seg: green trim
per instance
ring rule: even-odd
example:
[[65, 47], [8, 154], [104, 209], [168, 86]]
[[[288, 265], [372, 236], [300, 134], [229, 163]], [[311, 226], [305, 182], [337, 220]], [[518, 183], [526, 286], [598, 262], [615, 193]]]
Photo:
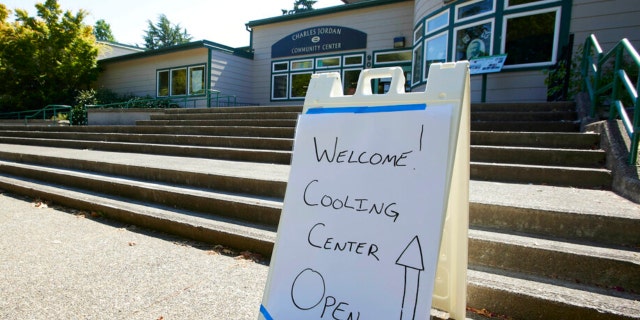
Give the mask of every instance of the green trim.
[[313, 10], [295, 14], [290, 14], [269, 18], [250, 21], [245, 25], [249, 28], [265, 25], [313, 17], [337, 13], [366, 8], [398, 3], [410, 1], [413, 2], [413, 0], [369, 0], [367, 1], [363, 1], [351, 4], [347, 4]]
[[244, 58], [253, 59], [253, 53], [246, 47], [234, 48], [214, 42], [206, 40], [202, 40], [198, 41], [182, 44], [153, 50], [149, 50], [101, 60], [100, 63], [107, 63], [132, 60], [137, 59], [158, 56], [178, 52], [196, 49], [204, 48], [233, 55]]

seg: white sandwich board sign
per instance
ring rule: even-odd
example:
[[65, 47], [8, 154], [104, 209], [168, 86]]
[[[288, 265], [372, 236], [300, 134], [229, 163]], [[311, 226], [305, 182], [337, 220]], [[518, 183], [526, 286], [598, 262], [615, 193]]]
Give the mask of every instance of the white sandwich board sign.
[[[459, 134], [462, 99], [429, 102], [424, 94], [408, 94], [403, 92], [404, 77], [400, 68], [368, 69], [361, 74], [356, 95], [344, 96], [335, 88], [341, 88], [338, 74], [313, 75], [305, 103], [305, 112], [299, 117], [290, 174], [267, 284], [260, 310], [260, 319], [272, 320], [297, 319], [428, 319], [431, 308], [443, 227], [451, 198], [450, 194]], [[372, 96], [370, 88], [371, 78], [392, 77], [392, 91], [384, 95]], [[469, 65], [454, 65], [459, 69], [465, 69], [460, 80], [464, 87]], [[466, 255], [466, 225], [464, 230]], [[448, 287], [444, 292], [452, 293]]]

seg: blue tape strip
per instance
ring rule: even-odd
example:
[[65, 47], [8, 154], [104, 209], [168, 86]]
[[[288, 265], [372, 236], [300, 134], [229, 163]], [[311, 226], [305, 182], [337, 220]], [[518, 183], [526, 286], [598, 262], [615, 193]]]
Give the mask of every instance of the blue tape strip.
[[266, 320], [273, 320], [273, 318], [269, 313], [264, 306], [264, 305], [261, 304], [260, 307], [260, 312]]
[[411, 111], [426, 110], [426, 104], [408, 104], [406, 105], [380, 106], [365, 106], [343, 107], [312, 108], [307, 110], [307, 114], [323, 114], [346, 113], [369, 113], [390, 112], [407, 111]]

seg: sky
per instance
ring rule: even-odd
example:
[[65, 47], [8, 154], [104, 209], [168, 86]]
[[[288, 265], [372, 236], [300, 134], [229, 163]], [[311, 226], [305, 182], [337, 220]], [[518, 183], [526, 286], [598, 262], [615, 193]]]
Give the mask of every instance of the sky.
[[[148, 26], [148, 20], [156, 24], [159, 15], [165, 14], [172, 24], [178, 24], [191, 35], [193, 41], [202, 40], [208, 40], [233, 47], [249, 46], [249, 35], [244, 24], [250, 21], [274, 17], [282, 15], [281, 9], [292, 10], [294, 0], [106, 0], [57, 0], [62, 10], [69, 10], [76, 14], [81, 8], [89, 12], [85, 23], [93, 26], [97, 20], [104, 19], [111, 27], [112, 32], [117, 42], [125, 44], [144, 46], [143, 35]], [[36, 15], [35, 4], [46, 0], [0, 0], [10, 10], [18, 8], [27, 10], [32, 17]], [[317, 9], [344, 4], [341, 0], [318, 0], [313, 7]]]

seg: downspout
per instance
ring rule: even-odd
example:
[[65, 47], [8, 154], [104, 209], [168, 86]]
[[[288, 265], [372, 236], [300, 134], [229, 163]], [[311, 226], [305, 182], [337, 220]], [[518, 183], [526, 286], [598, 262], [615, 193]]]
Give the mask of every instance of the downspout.
[[250, 34], [250, 41], [249, 46], [250, 52], [253, 52], [253, 31], [251, 27], [250, 28], [248, 24], [245, 24], [246, 32], [247, 30]]
[[211, 108], [211, 89], [212, 91], [211, 84], [211, 70], [212, 52], [212, 48], [208, 47], [207, 46], [208, 52], [208, 59], [206, 65], [206, 71], [205, 69], [206, 75], [206, 83], [207, 81], [206, 90], [207, 104], [207, 108]]

